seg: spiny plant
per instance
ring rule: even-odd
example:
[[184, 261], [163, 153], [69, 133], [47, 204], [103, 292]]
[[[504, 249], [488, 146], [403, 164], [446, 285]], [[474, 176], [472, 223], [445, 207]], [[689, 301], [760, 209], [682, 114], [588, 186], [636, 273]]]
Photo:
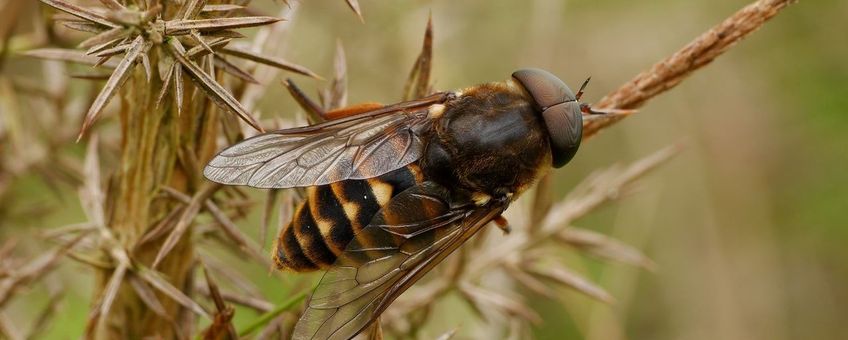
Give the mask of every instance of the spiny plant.
[[[226, 216], [208, 200], [220, 187], [202, 181], [199, 169], [217, 149], [221, 112], [232, 114], [256, 130], [262, 130], [258, 121], [224, 86], [226, 73], [243, 82], [257, 83], [251, 74], [227, 57], [240, 58], [320, 79], [313, 71], [276, 57], [264, 55], [229, 44], [242, 36], [237, 29], [269, 25], [282, 20], [274, 17], [241, 15], [246, 1], [209, 4], [202, 0], [178, 1], [101, 1], [101, 7], [79, 5], [63, 0], [43, 0], [45, 4], [72, 16], [55, 19], [65, 27], [95, 34], [79, 44], [80, 50], [41, 49], [28, 52], [31, 56], [87, 63], [112, 69], [111, 73], [86, 114], [78, 138], [82, 138], [95, 123], [110, 101], [120, 95], [121, 102], [119, 116], [121, 131], [119, 165], [109, 179], [107, 189], [101, 191], [97, 139], [92, 137], [86, 162], [86, 178], [81, 200], [94, 229], [79, 232], [87, 234], [95, 255], [91, 262], [99, 263], [101, 288], [90, 314], [87, 334], [111, 338], [139, 338], [154, 333], [166, 337], [186, 337], [191, 335], [192, 317], [185, 310], [206, 318], [218, 318], [190, 298], [185, 290], [192, 283], [191, 272], [196, 264], [191, 236], [195, 218], [203, 207], [220, 219]], [[263, 257], [236, 228], [226, 229], [239, 243], [244, 254], [259, 259]], [[223, 118], [225, 128], [234, 139], [243, 135], [237, 122]], [[171, 299], [159, 299], [150, 287]], [[219, 223], [224, 229], [233, 223]]]
[[[298, 191], [270, 191], [264, 207], [259, 242], [245, 235], [235, 222], [256, 207], [240, 189], [221, 187], [202, 180], [201, 168], [217, 149], [269, 126], [291, 126], [289, 122], [262, 120], [250, 113], [256, 98], [265, 92], [261, 84], [274, 75], [266, 67], [318, 78], [315, 73], [258, 47], [280, 32], [279, 18], [246, 14], [249, 1], [134, 1], [100, 0], [99, 5], [88, 1], [40, 0], [64, 13], [53, 20], [66, 28], [93, 34], [76, 49], [43, 48], [29, 51], [27, 55], [96, 66], [109, 71], [109, 75], [87, 74], [77, 77], [105, 83], [86, 110], [78, 133], [64, 124], [56, 135], [38, 134], [39, 138], [64, 142], [89, 136], [84, 161], [69, 165], [67, 184], [80, 185], [79, 198], [89, 221], [52, 230], [42, 236], [60, 244], [51, 251], [36, 257], [18, 256], [15, 239], [0, 243], [0, 333], [9, 338], [37, 337], [54, 311], [62, 293], [51, 294], [50, 303], [30, 330], [18, 331], [3, 320], [3, 308], [25, 287], [47, 277], [64, 256], [93, 267], [98, 277], [85, 335], [90, 338], [188, 338], [287, 337], [308, 288], [303, 278], [303, 290], [285, 301], [270, 303], [249, 279], [213, 256], [223, 248], [270, 267], [263, 249], [274, 209], [285, 224]], [[493, 243], [487, 235], [480, 235], [440, 268], [440, 272], [405, 293], [367, 333], [371, 339], [382, 339], [384, 332], [394, 339], [419, 337], [436, 304], [452, 293], [458, 294], [494, 333], [513, 338], [526, 338], [530, 325], [541, 317], [522, 301], [519, 286], [539, 295], [557, 297], [556, 288], [573, 288], [601, 301], [610, 302], [614, 297], [557, 259], [563, 245], [592, 256], [652, 269], [655, 265], [639, 251], [607, 236], [574, 226], [574, 221], [606, 203], [629, 195], [634, 181], [674, 155], [681, 147], [676, 144], [626, 166], [613, 167], [590, 176], [561, 201], [554, 201], [545, 184], [513, 208], [514, 233]], [[679, 51], [600, 100], [595, 107], [635, 109], [704, 66], [792, 2], [785, 0], [760, 0], [750, 4]], [[340, 44], [335, 61], [335, 73], [318, 102], [312, 101], [289, 79], [285, 84], [312, 122], [320, 120], [319, 112], [347, 105], [346, 66]], [[421, 54], [415, 62], [403, 94], [404, 100], [431, 94], [432, 26], [428, 24]], [[262, 312], [262, 316], [239, 331], [233, 326], [234, 304]], [[586, 139], [625, 116], [586, 117], [583, 130]], [[23, 145], [18, 128], [27, 124], [0, 125], [0, 138]], [[261, 27], [251, 47], [236, 46], [245, 27]], [[108, 134], [101, 118], [118, 117], [118, 141]], [[101, 156], [109, 164], [107, 176], [101, 174]], [[362, 18], [356, 0], [346, 2]], [[2, 157], [4, 169], [14, 162], [12, 157]], [[447, 339], [457, 332], [449, 330], [439, 338]]]

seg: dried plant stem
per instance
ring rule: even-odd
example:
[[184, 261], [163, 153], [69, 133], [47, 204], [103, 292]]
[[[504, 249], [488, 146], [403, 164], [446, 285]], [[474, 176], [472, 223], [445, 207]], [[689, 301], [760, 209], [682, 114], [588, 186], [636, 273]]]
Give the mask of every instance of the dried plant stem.
[[16, 340], [20, 340], [25, 339], [23, 335], [20, 330], [16, 327], [14, 322], [4, 313], [0, 312], [0, 335], [5, 339]]
[[[107, 224], [117, 239], [127, 248], [135, 248], [131, 255], [137, 263], [150, 267], [162, 246], [162, 239], [136, 246], [146, 233], [157, 225], [158, 221], [179, 207], [181, 203], [159, 198], [159, 191], [166, 186], [191, 195], [200, 187], [192, 181], [190, 162], [184, 161], [186, 150], [191, 150], [192, 156], [204, 161], [203, 154], [210, 156], [216, 133], [215, 124], [198, 124], [197, 116], [201, 114], [211, 115], [207, 121], [215, 121], [216, 109], [200, 97], [194, 104], [197, 110], [184, 110], [181, 116], [177, 116], [172, 105], [154, 105], [163, 84], [157, 77], [149, 80], [143, 68], [136, 68], [128, 81], [128, 89], [123, 90], [121, 118], [122, 134], [120, 167], [112, 179], [111, 190], [107, 192]], [[162, 338], [179, 338], [171, 326], [184, 307], [172, 299], [163, 299], [162, 303], [168, 319], [149, 308], [131, 285], [121, 284], [121, 288], [115, 297], [108, 315], [101, 316], [99, 338], [139, 338], [155, 334]], [[194, 253], [192, 244], [187, 238], [192, 234], [186, 231], [156, 268], [175, 288], [189, 285]], [[101, 289], [107, 289], [112, 269], [101, 272]], [[153, 65], [159, 64], [154, 56]]]
[[0, 72], [2, 72], [7, 57], [11, 48], [10, 44], [13, 33], [13, 29], [19, 17], [19, 13], [23, 7], [24, 1], [7, 1], [0, 5], [0, 26]]
[[[719, 24], [699, 36], [680, 50], [656, 64], [652, 68], [641, 73], [614, 91], [607, 95], [593, 106], [599, 108], [635, 109], [642, 106], [650, 99], [674, 87], [695, 71], [708, 64], [742, 39], [762, 26], [786, 7], [798, 0], [759, 0], [743, 8]], [[594, 119], [585, 124], [583, 132], [585, 138], [592, 136], [602, 129], [609, 126], [626, 117], [626, 115], [615, 115], [604, 118]]]

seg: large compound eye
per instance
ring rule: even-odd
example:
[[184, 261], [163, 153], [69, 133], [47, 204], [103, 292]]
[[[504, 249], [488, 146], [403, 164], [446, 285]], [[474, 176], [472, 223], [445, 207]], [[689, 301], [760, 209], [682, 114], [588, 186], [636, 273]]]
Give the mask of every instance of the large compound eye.
[[550, 137], [552, 157], [552, 165], [556, 168], [562, 167], [572, 159], [578, 150], [582, 137], [582, 112], [573, 92], [558, 78], [554, 75], [541, 69], [522, 69], [511, 74], [527, 91], [533, 98], [540, 110]]
[[549, 72], [539, 69], [532, 68], [528, 69], [522, 69], [514, 72], [512, 75], [529, 93], [540, 108], [543, 109], [565, 102], [575, 100], [575, 95], [566, 85], [562, 80]]
[[569, 162], [575, 155], [579, 147], [582, 137], [582, 114], [579, 103], [572, 101], [558, 104], [548, 108], [542, 112], [546, 127], [549, 133], [550, 137], [553, 167], [560, 168]]

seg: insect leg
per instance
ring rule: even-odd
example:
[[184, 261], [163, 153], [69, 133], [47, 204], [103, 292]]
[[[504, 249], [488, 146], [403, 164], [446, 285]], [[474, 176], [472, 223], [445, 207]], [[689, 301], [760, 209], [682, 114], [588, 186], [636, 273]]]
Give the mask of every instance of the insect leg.
[[501, 215], [496, 216], [493, 220], [498, 227], [500, 229], [505, 233], [503, 234], [508, 234], [510, 233], [512, 229], [507, 219]]
[[381, 104], [376, 102], [366, 102], [342, 108], [325, 112], [322, 116], [325, 120], [329, 121], [343, 118], [367, 112], [379, 109], [385, 106]]
[[319, 105], [305, 94], [291, 79], [286, 79], [282, 82], [291, 95], [302, 109], [306, 111], [313, 123], [335, 120], [375, 110], [385, 106], [375, 102], [368, 102], [354, 105], [334, 110], [326, 111]]

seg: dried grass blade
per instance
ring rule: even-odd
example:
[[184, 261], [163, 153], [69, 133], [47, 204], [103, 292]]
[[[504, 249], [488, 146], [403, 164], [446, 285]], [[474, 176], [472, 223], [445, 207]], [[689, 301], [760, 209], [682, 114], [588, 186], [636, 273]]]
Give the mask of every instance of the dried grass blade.
[[98, 135], [94, 134], [87, 147], [83, 168], [85, 176], [83, 182], [83, 186], [80, 190], [79, 195], [81, 205], [89, 221], [99, 228], [105, 228], [106, 219], [104, 209], [105, 195], [101, 186], [101, 177], [99, 155], [98, 149], [99, 141]]
[[284, 191], [280, 194], [282, 195], [281, 202], [278, 206], [278, 215], [277, 222], [278, 220], [276, 231], [278, 235], [281, 232], [283, 227], [289, 223], [293, 217], [295, 206], [295, 200], [293, 196], [294, 195], [293, 191]]
[[523, 303], [500, 293], [484, 289], [478, 286], [472, 286], [466, 283], [460, 284], [460, 290], [471, 299], [479, 304], [491, 306], [511, 316], [517, 316], [538, 325], [542, 321], [541, 316]]
[[478, 319], [486, 321], [490, 321], [490, 315], [487, 313], [489, 310], [482, 302], [470, 294], [464, 289], [461, 286], [458, 290], [462, 299], [472, 311]]
[[533, 193], [533, 198], [530, 209], [530, 222], [528, 230], [531, 234], [539, 229], [544, 218], [550, 210], [553, 204], [552, 190], [551, 185], [551, 175], [545, 174], [538, 182]]
[[193, 220], [197, 215], [204, 201], [205, 201], [221, 187], [219, 184], [210, 184], [204, 186], [193, 196], [188, 204], [184, 209], [174, 228], [162, 246], [153, 263], [153, 268], [155, 269], [176, 244], [180, 240], [191, 224]]
[[158, 0], [156, 1], [152, 1], [146, 6], [146, 10], [141, 13], [140, 18], [137, 22], [142, 23], [152, 22], [156, 18], [160, 15], [163, 9], [162, 5], [158, 3]]
[[[128, 50], [131, 44], [124, 44], [116, 46], [109, 48], [93, 48], [87, 51], [86, 54], [95, 56], [101, 58], [108, 57], [124, 53]], [[109, 44], [107, 44], [102, 47], [108, 47]]]
[[556, 294], [548, 286], [531, 275], [526, 273], [522, 269], [515, 265], [508, 265], [506, 268], [506, 272], [518, 282], [535, 293], [548, 298], [552, 299], [556, 298]]
[[173, 81], [174, 91], [173, 95], [174, 103], [176, 107], [178, 116], [180, 116], [183, 108], [184, 92], [184, 87], [183, 66], [176, 62], [173, 74]]
[[138, 275], [156, 289], [168, 296], [181, 305], [191, 310], [195, 313], [210, 320], [212, 319], [208, 312], [203, 307], [187, 296], [181, 291], [172, 285], [155, 271], [140, 266], [136, 271]]
[[143, 280], [135, 274], [127, 275], [127, 279], [131, 286], [142, 302], [158, 316], [167, 321], [178, 335], [178, 339], [182, 340], [185, 338], [181, 330], [173, 318], [167, 312], [159, 298], [150, 286]]
[[53, 269], [60, 259], [82, 240], [85, 235], [83, 234], [77, 236], [72, 240], [49, 253], [42, 255], [27, 263], [12, 274], [12, 277], [0, 282], [0, 310], [11, 297], [15, 289], [21, 285], [25, 285], [38, 279]]
[[118, 27], [120, 26], [99, 14], [87, 9], [75, 5], [63, 0], [39, 0], [43, 3], [56, 9], [86, 20], [102, 25], [110, 27]]
[[125, 9], [125, 7], [120, 3], [116, 0], [99, 0], [103, 5], [110, 9], [114, 10], [118, 10]]
[[360, 21], [360, 22], [364, 23], [364, 20], [358, 0], [346, 0], [347, 5], [349, 6], [352, 11], [356, 14]]
[[165, 23], [165, 34], [172, 36], [189, 34], [193, 30], [197, 30], [203, 32], [217, 31], [238, 28], [243, 28], [261, 26], [270, 24], [282, 21], [282, 19], [271, 17], [235, 17], [231, 18], [196, 19], [178, 20], [173, 20]]
[[225, 333], [229, 339], [238, 339], [238, 336], [231, 321], [234, 311], [231, 307], [227, 305], [219, 290], [217, 285], [212, 278], [208, 269], [201, 261], [204, 270], [204, 274], [209, 292], [216, 307], [217, 311], [212, 326], [211, 324], [203, 336], [207, 339], [217, 339], [222, 338]]
[[218, 312], [214, 314], [213, 322], [204, 330], [201, 332], [203, 340], [233, 339], [239, 339], [233, 326], [232, 325], [232, 319], [234, 314], [234, 310], [231, 307], [223, 311]]
[[541, 278], [548, 279], [576, 290], [599, 301], [609, 304], [615, 303], [615, 299], [604, 289], [580, 275], [562, 266], [557, 265], [545, 269], [533, 268], [529, 268], [528, 272]]
[[163, 218], [159, 223], [144, 234], [140, 240], [136, 242], [134, 246], [136, 249], [141, 246], [164, 235], [165, 232], [170, 229], [175, 225], [178, 220], [179, 216], [181, 216], [184, 210], [184, 207], [176, 207]]
[[296, 64], [291, 63], [281, 58], [266, 56], [250, 51], [234, 47], [227, 46], [219, 50], [223, 53], [250, 60], [262, 64], [307, 76], [317, 79], [322, 80], [323, 78], [307, 68]]
[[152, 80], [152, 68], [150, 60], [147, 54], [141, 54], [140, 58], [141, 64], [142, 64], [145, 71], [146, 80], [149, 82]]
[[190, 49], [186, 52], [186, 57], [191, 58], [196, 58], [204, 56], [208, 53], [210, 53], [216, 48], [220, 46], [224, 46], [233, 40], [233, 38], [223, 37], [216, 37], [204, 42], [205, 45], [201, 45], [195, 46]]
[[214, 54], [214, 53], [213, 49], [209, 46], [200, 34], [200, 32], [196, 30], [192, 30], [189, 34], [189, 35], [197, 44], [199, 46], [203, 48], [209, 53]]
[[681, 141], [665, 147], [633, 163], [627, 167], [622, 175], [625, 179], [625, 183], [631, 183], [645, 175], [671, 159], [685, 149], [686, 143]]
[[[130, 32], [126, 29], [122, 27], [116, 27], [103, 32], [89, 38], [85, 40], [78, 44], [78, 48], [86, 48], [86, 49], [94, 47], [98, 45], [107, 45], [128, 36]], [[86, 54], [91, 54], [96, 53], [96, 51], [92, 52], [90, 49]]]
[[[232, 303], [253, 309], [254, 310], [264, 313], [272, 310], [275, 306], [272, 303], [264, 299], [222, 291], [220, 294], [223, 300]], [[208, 287], [199, 285], [197, 287], [198, 293], [212, 297]]]
[[[216, 66], [214, 62], [214, 55], [207, 55], [203, 57], [202, 58], [201, 64], [203, 68], [204, 66], [205, 72], [206, 74], [212, 76], [210, 77], [215, 77], [216, 73], [217, 74], [216, 70]], [[192, 96], [193, 99], [196, 96]]]
[[252, 257], [258, 262], [270, 266], [270, 264], [267, 259], [256, 247], [249, 242], [247, 237], [243, 235], [236, 225], [211, 201], [207, 200], [205, 203], [205, 207], [222, 228], [224, 232], [232, 241], [236, 243], [243, 252]]
[[[11, 253], [15, 248], [17, 245], [19, 241], [17, 238], [11, 238], [7, 240], [0, 247], [0, 259], [7, 259], [9, 258]], [[1, 261], [0, 264], [2, 263]]]
[[261, 226], [259, 232], [259, 242], [263, 250], [267, 242], [267, 238], [268, 230], [270, 226], [273, 213], [280, 191], [279, 189], [273, 189], [268, 191], [266, 200], [263, 211], [261, 222]]
[[382, 324], [379, 316], [377, 318], [374, 322], [370, 327], [370, 329], [368, 333], [368, 340], [384, 340]]
[[206, 6], [207, 0], [189, 0], [190, 2], [185, 6], [181, 9], [182, 13], [182, 19], [188, 19], [196, 17], [202, 10]]
[[96, 68], [108, 62], [112, 57], [113, 56], [104, 56], [106, 57], [102, 57], [92, 66], [95, 68]]
[[199, 212], [202, 202], [197, 194], [183, 211], [179, 219], [157, 254], [151, 268], [157, 268], [161, 262], [173, 249], [179, 241], [184, 236], [192, 222]]
[[135, 39], [127, 52], [125, 57], [118, 65], [112, 75], [94, 101], [87, 114], [77, 140], [80, 140], [87, 130], [93, 123], [109, 101], [123, 84], [131, 73], [132, 66], [136, 63], [139, 55], [143, 50], [144, 43], [143, 38], [140, 36]]
[[90, 266], [96, 269], [100, 269], [105, 271], [115, 269], [112, 263], [100, 260], [99, 258], [95, 258], [91, 256], [79, 252], [73, 251], [69, 251], [66, 255], [69, 259], [73, 260], [82, 264]]
[[103, 26], [93, 23], [86, 21], [72, 21], [64, 21], [58, 22], [67, 28], [73, 30], [89, 33], [93, 33], [98, 34], [104, 31]]
[[203, 258], [206, 264], [212, 271], [225, 278], [239, 291], [244, 293], [253, 298], [261, 298], [262, 294], [259, 288], [251, 280], [232, 268], [229, 264], [220, 262], [211, 254], [204, 254]]
[[429, 17], [426, 29], [421, 52], [417, 58], [409, 75], [406, 83], [404, 87], [404, 100], [411, 100], [424, 97], [430, 93], [430, 77], [432, 65], [432, 42], [433, 38], [432, 17]]
[[436, 340], [450, 340], [457, 334], [458, 330], [458, 328], [454, 328], [453, 330], [446, 332], [436, 338]]
[[[249, 239], [245, 236], [225, 213], [215, 204], [210, 200], [205, 200], [204, 205], [205, 209], [211, 214], [226, 236], [231, 240], [247, 255], [252, 257], [262, 264], [270, 265], [267, 260], [255, 246], [250, 244]], [[173, 197], [191, 206], [192, 202], [190, 197], [172, 188], [164, 187], [163, 190]]]
[[347, 89], [347, 69], [345, 52], [340, 40], [337, 40], [336, 49], [334, 60], [334, 76], [324, 96], [325, 101], [324, 106], [324, 110], [331, 110], [340, 108], [347, 105], [348, 92]]
[[242, 39], [247, 37], [238, 31], [228, 30], [220, 30], [222, 31], [207, 32], [203, 35], [206, 37], [213, 38], [221, 38], [238, 39]]
[[223, 58], [214, 55], [214, 62], [217, 67], [223, 69], [227, 73], [232, 75], [248, 83], [255, 84], [259, 84], [258, 80], [257, 80], [248, 72], [240, 68], [236, 65], [229, 61]]
[[544, 218], [540, 231], [548, 236], [553, 236], [572, 221], [584, 216], [602, 204], [618, 198], [618, 193], [622, 192], [627, 186], [670, 159], [684, 148], [684, 144], [680, 142], [657, 151], [633, 163], [623, 170], [614, 167], [602, 174], [593, 174], [575, 187], [566, 199], [555, 204]]
[[103, 316], [108, 315], [120, 289], [128, 269], [128, 265], [125, 263], [119, 263], [113, 272], [103, 292], [103, 295], [99, 304], [99, 308], [97, 308], [99, 315]]
[[149, 308], [156, 314], [166, 320], [172, 321], [165, 308], [153, 290], [145, 282], [135, 275], [128, 275], [127, 280], [135, 292], [141, 299], [145, 305]]
[[307, 119], [312, 123], [319, 123], [324, 121], [324, 109], [309, 97], [290, 79], [288, 78], [283, 80], [283, 84], [286, 88], [292, 97], [307, 114]]
[[172, 79], [177, 65], [173, 63], [167, 70], [167, 72], [162, 80], [163, 82], [159, 93], [155, 102], [154, 108], [159, 108], [165, 96], [170, 88]]
[[569, 245], [577, 248], [591, 255], [604, 259], [623, 263], [644, 268], [650, 271], [656, 271], [656, 263], [649, 258], [636, 248], [603, 234], [580, 228], [568, 228], [557, 235], [557, 239]]
[[247, 7], [233, 4], [208, 4], [202, 8], [201, 12], [205, 13], [216, 12], [228, 12], [232, 11], [245, 9]]
[[202, 70], [202, 68], [193, 61], [185, 57], [183, 48], [175, 38], [168, 41], [171, 53], [186, 69], [197, 85], [217, 104], [224, 109], [237, 115], [243, 120], [254, 128], [264, 133], [264, 131], [250, 113], [225, 89], [212, 78]]
[[21, 331], [17, 328], [14, 322], [4, 313], [0, 310], [0, 332], [1, 338], [12, 340], [24, 340], [25, 338]]
[[[42, 59], [63, 61], [95, 66], [100, 58], [85, 55], [82, 51], [68, 49], [50, 48], [45, 48], [43, 49], [37, 49], [28, 51], [22, 54], [28, 56]], [[112, 63], [105, 63], [104, 66], [114, 68], [118, 66], [117, 61]]]
[[[123, 53], [127, 50], [130, 44], [122, 44], [120, 39], [116, 39], [92, 47], [85, 51], [86, 55], [94, 55], [100, 58], [107, 57]], [[109, 51], [105, 53], [102, 51]]]
[[60, 303], [64, 297], [64, 291], [60, 290], [57, 292], [51, 292], [47, 306], [41, 311], [27, 334], [26, 339], [35, 339], [44, 338], [44, 334], [48, 329], [52, 319], [53, 320], [59, 309]]
[[[48, 229], [38, 233], [38, 237], [41, 239], [60, 242], [63, 242], [73, 235], [86, 234], [96, 230], [99, 228], [91, 222], [82, 222], [80, 223], [76, 223], [70, 224]], [[0, 248], [0, 258], [4, 258], [8, 254], [4, 254]], [[13, 245], [18, 241], [12, 238], [8, 241]]]

